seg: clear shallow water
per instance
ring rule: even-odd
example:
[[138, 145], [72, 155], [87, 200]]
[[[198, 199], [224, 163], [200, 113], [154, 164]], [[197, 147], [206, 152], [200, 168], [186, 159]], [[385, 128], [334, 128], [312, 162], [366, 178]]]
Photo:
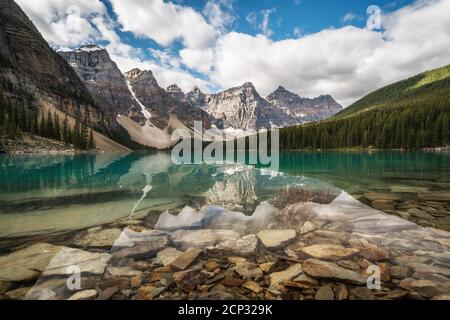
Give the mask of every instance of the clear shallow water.
[[[140, 219], [152, 212], [162, 212], [169, 209], [175, 214], [187, 205], [197, 208], [210, 204], [249, 214], [263, 201], [287, 201], [283, 195], [288, 189], [296, 188], [310, 192], [302, 201], [330, 202], [343, 191], [352, 195], [361, 202], [381, 210], [427, 226], [449, 229], [450, 198], [450, 155], [446, 153], [406, 153], [391, 151], [368, 153], [310, 153], [292, 152], [282, 154], [280, 158], [280, 173], [270, 175], [264, 170], [241, 164], [219, 165], [173, 165], [169, 153], [135, 153], [124, 155], [15, 155], [0, 157], [0, 239], [81, 229], [112, 222], [131, 215]], [[319, 192], [323, 196], [314, 196], [314, 192]]]
[[[402, 276], [390, 271], [383, 277], [383, 289], [375, 293], [379, 299], [418, 298], [450, 298], [450, 237], [447, 231], [449, 223], [450, 181], [449, 155], [442, 153], [409, 153], [391, 152], [359, 153], [286, 153], [281, 156], [279, 173], [243, 164], [211, 165], [173, 165], [167, 152], [145, 154], [54, 156], [0, 156], [0, 279], [13, 282], [10, 289], [19, 290], [21, 299], [67, 299], [74, 293], [66, 286], [67, 265], [82, 265], [90, 280], [103, 288], [114, 285], [135, 273], [158, 274], [158, 257], [162, 250], [178, 250], [199, 249], [203, 252], [193, 268], [200, 268], [219, 251], [223, 258], [217, 260], [222, 266], [219, 273], [239, 272], [228, 267], [231, 256], [246, 256], [252, 268], [263, 262], [276, 262], [277, 272], [300, 263], [307, 269], [309, 257], [337, 261], [328, 256], [350, 248], [355, 254], [337, 259], [343, 268], [338, 278], [348, 285], [351, 297], [366, 300], [365, 271], [368, 265], [376, 264], [388, 271], [391, 266], [407, 268]], [[156, 281], [160, 298], [187, 298], [186, 294], [207, 298], [199, 288], [182, 289], [182, 283], [175, 286]], [[222, 295], [243, 294], [252, 299], [270, 299], [282, 293], [273, 293], [270, 281], [259, 278], [259, 284], [265, 289], [258, 295], [240, 288], [218, 290]], [[321, 280], [310, 293], [283, 288], [283, 299], [313, 298], [318, 287], [329, 284], [329, 279], [316, 275]], [[283, 235], [291, 234], [290, 240], [282, 245], [271, 248], [264, 243], [262, 234], [278, 231]], [[339, 245], [326, 252], [310, 253], [314, 245]], [[148, 286], [134, 291], [130, 295], [146, 299]], [[258, 238], [257, 244], [264, 244], [260, 250], [245, 241]], [[346, 277], [362, 277], [356, 285]], [[142, 246], [147, 250], [143, 256], [136, 256]], [[349, 269], [356, 270], [356, 274], [348, 275]], [[121, 291], [121, 298], [131, 298]], [[251, 255], [244, 255], [252, 247]]]

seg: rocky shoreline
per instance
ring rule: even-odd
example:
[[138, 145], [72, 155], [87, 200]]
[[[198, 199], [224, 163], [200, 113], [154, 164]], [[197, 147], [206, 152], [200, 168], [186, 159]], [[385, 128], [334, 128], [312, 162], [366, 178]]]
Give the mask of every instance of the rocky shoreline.
[[[280, 209], [263, 202], [251, 217], [245, 219], [233, 212], [224, 210], [212, 217], [210, 213], [219, 208], [204, 208], [200, 211], [186, 209], [177, 216], [186, 224], [173, 231], [164, 227], [169, 214], [164, 212], [158, 219], [125, 220], [75, 233], [53, 236], [31, 245], [23, 244], [7, 254], [0, 256], [0, 299], [134, 300], [179, 299], [336, 300], [450, 299], [450, 245], [448, 232], [418, 226], [398, 218], [385, 215], [345, 197], [341, 197], [327, 206], [310, 203], [291, 203]], [[77, 266], [82, 275], [79, 289], [70, 290], [67, 283], [71, 276], [70, 266]], [[375, 265], [380, 272], [381, 288], [372, 290], [367, 287], [367, 280]], [[195, 218], [195, 224], [185, 218], [189, 215]], [[345, 216], [339, 211], [348, 208]]]

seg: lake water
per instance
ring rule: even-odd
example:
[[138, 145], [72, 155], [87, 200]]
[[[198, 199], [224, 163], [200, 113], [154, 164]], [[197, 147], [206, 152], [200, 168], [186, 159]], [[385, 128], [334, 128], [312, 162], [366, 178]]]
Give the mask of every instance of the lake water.
[[[50, 276], [64, 275], [61, 261], [82, 259], [86, 254], [73, 247], [114, 256], [109, 262], [105, 280], [102, 267], [98, 274], [101, 284], [124, 267], [143, 268], [145, 273], [152, 273], [159, 262], [151, 259], [152, 264], [143, 266], [136, 252], [116, 255], [115, 250], [124, 249], [123, 241], [135, 243], [129, 239], [144, 239], [153, 246], [164, 237], [164, 247], [183, 251], [194, 247], [208, 251], [215, 250], [227, 255], [239, 255], [252, 246], [245, 241], [256, 235], [267, 251], [252, 261], [258, 263], [276, 261], [277, 271], [290, 266], [283, 261], [310, 263], [304, 259], [311, 257], [338, 262], [341, 267], [333, 278], [360, 285], [359, 274], [348, 276], [348, 269], [364, 271], [370, 263], [382, 262], [381, 267], [405, 267], [406, 271], [400, 276], [397, 269], [386, 277], [387, 287], [377, 294], [378, 298], [425, 297], [447, 297], [450, 292], [450, 191], [450, 154], [445, 152], [422, 153], [416, 152], [378, 151], [374, 152], [287, 152], [280, 155], [280, 169], [277, 173], [258, 166], [232, 163], [224, 164], [174, 165], [168, 152], [136, 153], [116, 155], [4, 155], [0, 159], [0, 280], [13, 281], [15, 290], [27, 289], [29, 298], [42, 297], [43, 291], [53, 297], [66, 298], [73, 294], [65, 289], [65, 284], [56, 286]], [[283, 298], [313, 299], [318, 286], [327, 284], [322, 282], [309, 291], [292, 292], [284, 288], [273, 289], [274, 283], [257, 294], [243, 288], [215, 290], [223, 294], [244, 295], [248, 298], [269, 299], [281, 294]], [[35, 250], [45, 252], [56, 250], [53, 245], [61, 245], [70, 252], [46, 262], [57, 267], [34, 266]], [[186, 289], [180, 284], [171, 288], [159, 282], [161, 298], [181, 297], [202, 287]], [[294, 236], [272, 248], [264, 241], [275, 242], [292, 232]], [[350, 297], [368, 298], [357, 288], [350, 287]], [[229, 262], [218, 260], [220, 272], [234, 272], [228, 268]], [[226, 250], [226, 240], [235, 240], [240, 237], [244, 239]], [[49, 249], [28, 246], [50, 242]], [[341, 246], [318, 250], [316, 244]], [[156, 253], [147, 248], [146, 264], [150, 255], [155, 260]], [[273, 230], [287, 230], [286, 234], [274, 235]], [[40, 278], [31, 288], [28, 279]], [[148, 297], [148, 293], [139, 292], [135, 297]], [[41, 273], [29, 275], [30, 270], [40, 269]], [[269, 280], [265, 278], [258, 283], [263, 287]], [[315, 275], [314, 266], [310, 267], [309, 275]], [[245, 244], [238, 252], [231, 250]], [[203, 263], [211, 262], [205, 255]], [[128, 298], [135, 291], [127, 291]], [[345, 250], [354, 250], [347, 256]]]
[[[86, 228], [115, 221], [133, 214], [137, 218], [145, 217], [150, 212], [162, 212], [168, 209], [175, 212], [187, 205], [201, 207], [207, 203], [250, 214], [263, 201], [274, 199], [288, 189], [295, 188], [325, 192], [337, 197], [342, 190], [350, 194], [362, 202], [388, 213], [400, 216], [427, 226], [432, 226], [448, 230], [450, 226], [450, 154], [446, 153], [393, 152], [358, 153], [354, 152], [316, 153], [291, 152], [280, 155], [280, 171], [275, 174], [242, 164], [217, 165], [190, 165], [178, 166], [173, 164], [169, 153], [134, 153], [126, 155], [13, 155], [0, 157], [0, 238], [14, 237]], [[146, 194], [143, 189], [150, 189]]]

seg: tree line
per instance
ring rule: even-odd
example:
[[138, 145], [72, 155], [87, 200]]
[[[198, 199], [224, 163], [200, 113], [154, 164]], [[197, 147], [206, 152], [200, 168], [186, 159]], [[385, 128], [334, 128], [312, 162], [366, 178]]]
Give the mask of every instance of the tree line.
[[81, 120], [77, 118], [73, 127], [70, 126], [67, 115], [61, 120], [58, 113], [49, 111], [45, 116], [44, 112], [39, 112], [36, 108], [30, 109], [23, 103], [19, 102], [13, 103], [4, 99], [3, 95], [0, 91], [0, 138], [4, 139], [7, 138], [11, 139], [22, 138], [22, 133], [27, 133], [64, 142], [73, 145], [76, 149], [83, 150], [92, 150], [96, 148], [94, 136], [92, 127], [87, 126], [89, 122], [87, 116]]
[[417, 149], [450, 145], [450, 99], [443, 99], [438, 102], [434, 101], [424, 102], [418, 106], [410, 107], [406, 106], [391, 108], [374, 109], [356, 115], [343, 118], [332, 119], [318, 123], [285, 128], [280, 131], [280, 149], [323, 149], [346, 148], [367, 148], [371, 147], [381, 149]]

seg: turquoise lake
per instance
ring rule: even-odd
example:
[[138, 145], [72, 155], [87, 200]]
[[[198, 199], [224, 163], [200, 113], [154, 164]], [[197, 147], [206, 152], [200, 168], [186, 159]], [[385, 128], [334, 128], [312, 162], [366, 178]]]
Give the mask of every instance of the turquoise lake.
[[197, 208], [210, 204], [249, 214], [263, 201], [283, 201], [283, 194], [293, 188], [300, 190], [300, 201], [332, 202], [343, 190], [359, 201], [389, 214], [396, 215], [424, 226], [448, 230], [450, 226], [450, 154], [445, 152], [422, 153], [418, 152], [377, 151], [373, 152], [325, 152], [321, 153], [287, 152], [280, 155], [280, 172], [272, 172], [249, 165], [241, 164], [211, 165], [174, 165], [168, 152], [136, 153], [117, 155], [6, 155], [0, 157], [0, 238], [12, 238], [83, 229], [112, 222], [130, 216], [141, 218], [166, 211], [176, 213], [186, 206]]

